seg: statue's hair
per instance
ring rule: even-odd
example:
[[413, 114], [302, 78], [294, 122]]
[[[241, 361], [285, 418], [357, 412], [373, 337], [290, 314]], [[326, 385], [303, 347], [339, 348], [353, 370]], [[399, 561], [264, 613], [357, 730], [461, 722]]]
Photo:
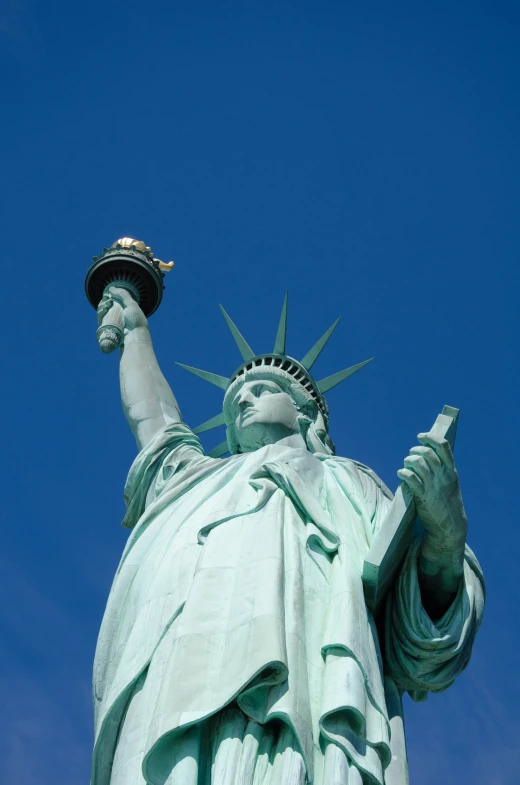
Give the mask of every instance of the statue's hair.
[[309, 451], [335, 454], [335, 447], [328, 434], [328, 420], [318, 406], [312, 395], [287, 372], [275, 367], [267, 369], [265, 366], [260, 368], [254, 367], [233, 381], [227, 390], [224, 398], [223, 411], [227, 428], [226, 435], [230, 453], [236, 454], [241, 452], [231, 408], [231, 404], [239, 390], [247, 382], [257, 380], [264, 380], [273, 381], [292, 397], [298, 409], [298, 419], [300, 430]]

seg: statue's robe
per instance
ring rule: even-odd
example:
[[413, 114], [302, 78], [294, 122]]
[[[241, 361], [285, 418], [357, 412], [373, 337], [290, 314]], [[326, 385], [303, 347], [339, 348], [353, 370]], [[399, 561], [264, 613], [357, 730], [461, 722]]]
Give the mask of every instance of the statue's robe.
[[407, 774], [400, 693], [407, 689], [416, 700], [447, 688], [467, 664], [483, 607], [483, 580], [478, 564], [468, 548], [463, 585], [444, 617], [434, 623], [422, 608], [416, 566], [419, 542], [412, 544], [387, 603], [383, 652], [373, 620], [365, 605], [361, 575], [364, 556], [390, 504], [391, 494], [371, 470], [353, 461], [276, 444], [246, 454], [218, 460], [205, 456], [198, 438], [182, 423], [166, 427], [138, 456], [130, 471], [126, 489], [127, 513], [124, 523], [132, 530], [113, 584], [99, 638], [94, 669], [95, 741], [92, 784], [99, 785], [299, 785], [406, 784]]

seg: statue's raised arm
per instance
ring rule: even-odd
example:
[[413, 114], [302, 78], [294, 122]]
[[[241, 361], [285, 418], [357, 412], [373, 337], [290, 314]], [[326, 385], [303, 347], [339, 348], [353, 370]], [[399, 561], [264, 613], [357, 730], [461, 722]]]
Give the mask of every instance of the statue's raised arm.
[[115, 242], [94, 259], [94, 263], [87, 272], [85, 287], [88, 300], [97, 310], [99, 327], [96, 336], [100, 347], [104, 353], [110, 353], [119, 347], [121, 356], [120, 367], [121, 397], [124, 411], [140, 450], [166, 425], [181, 421], [181, 415], [175, 398], [161, 371], [154, 352], [147, 319], [158, 307], [161, 301], [164, 287], [163, 278], [174, 266], [173, 262], [165, 263], [154, 257], [152, 249], [143, 242], [126, 237]]
[[169, 423], [181, 421], [181, 415], [176, 399], [160, 368], [154, 350], [147, 320], [141, 308], [126, 289], [112, 285], [106, 291], [98, 307], [98, 320], [100, 324], [116, 303], [122, 307], [124, 327], [124, 341], [120, 349], [120, 382], [123, 410], [140, 449], [150, 442], [156, 433]]

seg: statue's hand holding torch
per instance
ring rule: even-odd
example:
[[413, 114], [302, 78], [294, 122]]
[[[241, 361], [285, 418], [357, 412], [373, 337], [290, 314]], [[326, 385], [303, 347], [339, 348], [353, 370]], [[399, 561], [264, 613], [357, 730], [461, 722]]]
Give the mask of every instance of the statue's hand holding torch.
[[137, 327], [146, 327], [148, 323], [142, 310], [128, 290], [115, 285], [107, 287], [97, 309], [98, 329], [96, 334], [99, 345], [104, 353], [109, 353], [122, 346], [124, 342], [124, 338], [129, 332]]

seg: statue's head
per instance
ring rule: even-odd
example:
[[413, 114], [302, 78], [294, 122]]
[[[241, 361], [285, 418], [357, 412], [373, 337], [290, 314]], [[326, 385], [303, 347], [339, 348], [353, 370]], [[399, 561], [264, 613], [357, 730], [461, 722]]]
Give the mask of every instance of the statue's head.
[[231, 379], [224, 398], [223, 414], [227, 430], [227, 442], [231, 453], [249, 452], [287, 437], [299, 434], [310, 451], [334, 453], [334, 446], [328, 435], [328, 409], [324, 398], [310, 374], [293, 358], [265, 355], [254, 358], [240, 367]]
[[323, 394], [367, 364], [369, 360], [339, 372], [318, 382], [312, 377], [310, 370], [338, 323], [338, 319], [303, 358], [300, 362], [285, 354], [287, 299], [286, 295], [273, 352], [265, 355], [255, 355], [226, 312], [222, 310], [244, 360], [242, 364], [229, 379], [224, 377], [181, 364], [186, 369], [225, 390], [223, 412], [194, 430], [197, 434], [220, 425], [227, 425], [226, 441], [209, 454], [217, 457], [229, 451], [233, 454], [250, 452], [289, 436], [300, 435], [310, 452], [334, 453], [334, 446], [328, 434], [329, 422], [328, 406]]

